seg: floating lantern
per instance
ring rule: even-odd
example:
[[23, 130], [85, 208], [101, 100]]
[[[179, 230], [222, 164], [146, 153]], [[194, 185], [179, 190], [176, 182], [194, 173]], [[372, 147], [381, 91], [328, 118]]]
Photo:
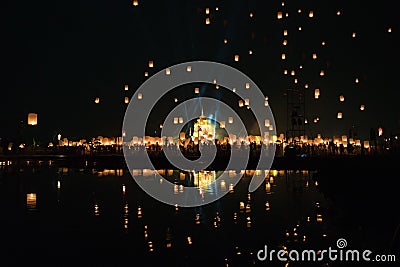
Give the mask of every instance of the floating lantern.
[[387, 32], [388, 30], [388, 33], [390, 33], [392, 32], [392, 28], [388, 28]]
[[228, 123], [231, 124], [233, 123], [233, 117], [228, 117]]
[[271, 186], [269, 182], [267, 182], [266, 187], [266, 193], [269, 194], [270, 194]]
[[321, 69], [320, 74], [321, 77], [325, 75], [325, 73], [323, 69], [322, 71]]
[[180, 132], [180, 140], [183, 141], [186, 139], [185, 132]]
[[361, 105], [360, 108], [361, 111], [364, 111], [365, 107], [365, 105]]
[[297, 13], [298, 12], [300, 14], [302, 12], [301, 9], [298, 9]]
[[205, 9], [205, 13], [208, 15], [210, 13], [210, 9], [208, 7]]
[[286, 75], [288, 74], [288, 70], [285, 69], [284, 72], [285, 76]]
[[140, 100], [144, 97], [143, 96], [142, 93], [138, 93], [138, 97], [137, 95], [139, 101]]
[[28, 210], [35, 210], [37, 206], [37, 198], [36, 193], [30, 193], [26, 195], [26, 203]]
[[296, 77], [294, 80], [295, 85], [296, 84], [298, 83], [298, 79]]
[[179, 118], [178, 117], [174, 117], [173, 122], [174, 124], [178, 124], [179, 122]]
[[126, 84], [124, 87], [125, 91], [128, 91], [129, 90], [129, 86]]
[[239, 100], [238, 103], [239, 107], [243, 107], [244, 103], [243, 100]]
[[248, 106], [249, 105], [249, 101], [250, 101], [247, 97], [245, 100], [245, 105]]
[[138, 6], [139, 4], [138, 0], [133, 0], [133, 6]]
[[225, 37], [224, 42], [226, 45], [228, 42], [228, 41]]
[[268, 100], [266, 100], [264, 104], [265, 106], [269, 106]]
[[303, 67], [304, 66], [300, 65], [299, 68], [302, 69]]
[[286, 30], [284, 30], [283, 33], [284, 36], [287, 36], [288, 35], [288, 31]]
[[367, 150], [370, 146], [369, 141], [367, 140], [363, 142], [364, 148], [367, 148]]
[[129, 103], [129, 98], [127, 97], [124, 98], [124, 103], [127, 104]]
[[310, 18], [314, 17], [314, 12], [313, 11], [309, 11], [309, 16]]
[[286, 13], [285, 16], [288, 17], [289, 15], [289, 13]]
[[291, 73], [292, 76], [296, 75], [295, 74], [295, 70], [292, 70]]
[[191, 72], [192, 71], [192, 67], [191, 66], [187, 66], [186, 70], [187, 72]]
[[215, 10], [218, 11], [219, 9], [219, 7], [215, 7]]
[[306, 83], [304, 87], [307, 89], [309, 87], [308, 83], [307, 85]]
[[254, 51], [250, 50], [248, 51], [249, 55], [252, 55], [254, 53], [252, 52]]
[[246, 89], [249, 89], [250, 87], [250, 83], [246, 83], [245, 85]]
[[322, 41], [321, 45], [324, 46], [326, 45], [326, 42], [324, 41]]
[[283, 15], [282, 17], [282, 12], [278, 12], [277, 14], [277, 18], [280, 19], [282, 19]]
[[315, 53], [313, 53], [312, 56], [313, 59], [317, 59], [317, 54]]
[[98, 104], [100, 103], [100, 98], [98, 97], [95, 98], [95, 103]]
[[286, 38], [283, 42], [283, 45], [286, 46], [287, 45], [287, 41]]
[[206, 22], [206, 25], [208, 25], [210, 24], [210, 18], [207, 17], [206, 20], [205, 24]]
[[341, 94], [339, 98], [340, 102], [344, 102], [345, 99], [343, 95], [342, 96]]
[[355, 83], [359, 83], [359, 79], [357, 78], [355, 78]]
[[199, 88], [197, 86], [194, 90], [195, 95], [196, 94], [199, 94]]
[[342, 119], [343, 117], [343, 116], [342, 112], [338, 112], [337, 115], [337, 119]]
[[170, 75], [171, 72], [169, 68], [167, 68], [165, 72], [166, 72], [166, 75]]
[[235, 55], [234, 58], [234, 59], [237, 63], [239, 60], [239, 55]]
[[183, 117], [179, 117], [179, 123], [182, 124], [184, 120], [183, 121]]
[[298, 30], [301, 31], [302, 29], [302, 27], [298, 27]]
[[356, 37], [356, 33], [354, 31], [352, 34], [353, 39], [354, 38]]
[[249, 15], [250, 17], [251, 19], [254, 15], [251, 11]]
[[320, 89], [315, 89], [314, 95], [316, 100], [317, 99], [318, 99], [320, 95]]
[[148, 77], [149, 73], [146, 71], [144, 74], [145, 77]]
[[28, 116], [28, 125], [34, 126], [37, 125], [38, 115], [35, 113], [29, 113]]
[[339, 9], [336, 14], [339, 16], [341, 15], [341, 11]]
[[270, 120], [266, 119], [265, 122], [265, 126], [268, 127], [270, 126]]
[[220, 124], [220, 128], [225, 128], [225, 123], [226, 125], [225, 121], [221, 121]]
[[149, 68], [153, 68], [154, 66], [154, 64], [152, 60], [151, 59], [148, 63]]
[[179, 101], [178, 100], [177, 98], [174, 98], [174, 101], [175, 103]]
[[283, 52], [281, 56], [282, 60], [285, 60], [286, 58], [285, 52], [284, 54]]
[[216, 89], [219, 89], [219, 85], [217, 83], [215, 86]]

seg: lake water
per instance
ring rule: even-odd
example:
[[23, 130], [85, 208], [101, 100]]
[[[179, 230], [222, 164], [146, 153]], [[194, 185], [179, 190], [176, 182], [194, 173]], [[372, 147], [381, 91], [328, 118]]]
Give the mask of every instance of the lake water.
[[[251, 194], [246, 190], [252, 174], [265, 176], [265, 170], [230, 171], [229, 176], [242, 175], [240, 182], [234, 187], [227, 181], [218, 185], [224, 190], [230, 191], [222, 199], [207, 205], [195, 208], [180, 208], [158, 202], [142, 191], [132, 178], [125, 165], [108, 167], [104, 164], [93, 162], [70, 165], [58, 160], [36, 160], [0, 161], [0, 190], [2, 259], [11, 265], [24, 264], [46, 266], [142, 266], [141, 262], [146, 262], [146, 266], [285, 266], [285, 262], [266, 263], [258, 261], [256, 253], [266, 245], [271, 249], [323, 249], [329, 246], [335, 247], [337, 238], [346, 238], [353, 248], [365, 248], [372, 245], [385, 251], [398, 219], [398, 211], [392, 210], [394, 214], [378, 221], [372, 228], [364, 227], [347, 213], [356, 214], [359, 206], [347, 210], [326, 191], [321, 191], [321, 181], [317, 179], [317, 171], [297, 170], [272, 170], [261, 187]], [[177, 194], [187, 183], [187, 173], [166, 169], [157, 171], [167, 179], [177, 184]], [[218, 178], [221, 172], [210, 171], [193, 173], [194, 185], [205, 184]], [[137, 175], [150, 180], [155, 173], [148, 170], [131, 170]], [[384, 224], [392, 227], [370, 239], [364, 237], [377, 228], [381, 229]], [[354, 266], [323, 261], [313, 266]], [[369, 205], [372, 213], [376, 213], [374, 204], [366, 202], [360, 205]], [[209, 188], [204, 194], [213, 194], [213, 189]], [[291, 263], [287, 266], [311, 266]], [[375, 201], [371, 190], [371, 201]]]

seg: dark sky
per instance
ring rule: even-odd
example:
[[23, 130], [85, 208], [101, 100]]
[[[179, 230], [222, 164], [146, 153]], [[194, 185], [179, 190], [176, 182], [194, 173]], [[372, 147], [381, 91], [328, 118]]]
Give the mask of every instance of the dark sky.
[[[195, 60], [211, 60], [227, 64], [237, 68], [253, 79], [269, 98], [279, 132], [286, 131], [286, 89], [298, 86], [311, 85], [306, 91], [306, 116], [310, 122], [305, 131], [310, 135], [320, 132], [324, 135], [347, 134], [352, 125], [356, 127], [361, 137], [368, 137], [370, 127], [376, 128], [381, 125], [390, 132], [400, 132], [399, 89], [399, 14], [394, 1], [287, 1], [282, 8], [281, 1], [245, 0], [214, 1], [198, 0], [183, 1], [139, 0], [139, 7], [132, 6], [132, 1], [81, 0], [63, 1], [8, 1], [2, 8], [2, 73], [0, 137], [17, 137], [21, 123], [25, 127], [28, 112], [36, 112], [39, 116], [38, 130], [44, 140], [59, 132], [70, 138], [93, 137], [98, 135], [115, 136], [119, 134], [126, 105], [122, 102], [125, 96], [131, 96], [145, 79], [144, 72], [153, 73], [174, 64]], [[292, 82], [295, 77], [283, 74], [283, 69], [296, 70], [297, 85]], [[288, 29], [288, 46], [283, 46], [283, 29]], [[277, 11], [290, 14], [286, 19], [277, 20]], [[313, 97], [315, 88], [321, 88], [321, 97], [317, 101]], [[337, 111], [343, 111], [344, 120], [336, 120]], [[154, 69], [148, 69], [148, 60], [154, 60]], [[234, 54], [240, 54], [240, 62], [234, 62]], [[325, 69], [326, 74], [322, 79], [319, 75], [321, 69]], [[321, 118], [318, 124], [311, 123], [314, 117]], [[206, 26], [205, 20], [209, 15], [212, 23]], [[346, 102], [340, 103], [339, 97], [343, 93]], [[100, 97], [101, 101], [97, 106], [94, 102], [95, 97]], [[363, 113], [358, 109], [362, 103], [366, 108]], [[281, 60], [282, 52], [286, 52], [287, 60]], [[128, 93], [123, 90], [126, 83], [130, 85]], [[309, 19], [308, 12], [314, 10], [314, 17]], [[205, 14], [205, 7], [210, 7], [210, 15]], [[155, 121], [152, 127], [157, 128], [161, 121]], [[318, 55], [317, 61], [311, 58], [314, 52]], [[354, 81], [357, 76], [360, 81], [357, 85]], [[223, 39], [228, 38], [228, 43], [224, 45]], [[352, 38], [352, 32], [356, 32], [356, 38]], [[253, 55], [248, 54], [249, 49], [253, 50]], [[193, 94], [193, 90], [188, 90], [188, 95]], [[320, 46], [324, 39], [326, 46]], [[339, 9], [342, 15], [335, 14]]]

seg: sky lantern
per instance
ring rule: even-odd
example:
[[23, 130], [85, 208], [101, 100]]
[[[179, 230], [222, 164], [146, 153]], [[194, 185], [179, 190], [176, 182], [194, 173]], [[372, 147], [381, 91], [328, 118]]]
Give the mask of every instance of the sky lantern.
[[179, 117], [179, 123], [182, 124], [184, 120], [183, 121], [183, 117]]
[[337, 119], [342, 119], [343, 117], [343, 116], [342, 112], [338, 112], [337, 115]]
[[144, 74], [145, 77], [148, 77], [149, 73], [146, 71]]
[[251, 19], [254, 15], [251, 11], [249, 15], [250, 17]]
[[365, 109], [365, 105], [361, 105], [360, 108], [361, 111], [364, 111]]
[[250, 83], [246, 83], [245, 86], [246, 89], [250, 89]]
[[300, 14], [302, 12], [301, 9], [298, 9], [297, 13], [298, 12]]
[[153, 68], [154, 67], [154, 63], [151, 59], [148, 63], [149, 68]]
[[210, 9], [208, 7], [205, 9], [205, 13], [208, 15], [210, 13]]
[[179, 120], [179, 118], [178, 117], [174, 117], [173, 122], [174, 124], [178, 124]]
[[323, 69], [322, 71], [321, 69], [320, 74], [321, 77], [325, 75], [325, 73]]
[[341, 15], [341, 11], [339, 9], [336, 14], [339, 16]]
[[356, 36], [356, 32], [353, 32], [352, 34], [352, 38], [355, 38]]
[[252, 55], [253, 53], [253, 51], [251, 49], [248, 51], [249, 55]]
[[323, 40], [321, 43], [322, 46], [325, 46], [326, 44], [325, 40], [324, 42]]
[[298, 30], [301, 31], [302, 29], [301, 25], [300, 27], [299, 25]]
[[166, 71], [166, 75], [170, 75], [171, 73], [170, 68], [167, 68]]
[[313, 53], [312, 56], [313, 59], [317, 59], [317, 54], [315, 53]]
[[280, 19], [282, 19], [283, 15], [282, 17], [282, 12], [278, 12], [277, 14], [277, 18]]
[[310, 86], [307, 84], [304, 85], [305, 89], [306, 89]]
[[295, 70], [292, 70], [291, 73], [292, 76], [296, 75], [295, 74]]
[[233, 117], [228, 117], [228, 123], [231, 124], [233, 123]]
[[270, 125], [270, 120], [266, 119], [265, 122], [265, 127], [269, 127]]
[[315, 99], [318, 99], [320, 95], [320, 89], [315, 89], [314, 95]]
[[220, 128], [225, 128], [225, 123], [226, 125], [225, 121], [221, 121], [220, 124]]
[[239, 107], [243, 107], [244, 105], [244, 104], [243, 100], [239, 100], [238, 103]]
[[191, 72], [192, 71], [192, 67], [191, 66], [187, 66], [186, 70], [187, 72]]
[[178, 100], [177, 98], [174, 98], [174, 101], [175, 103], [179, 101]]
[[382, 136], [383, 134], [383, 129], [384, 128], [380, 127], [378, 129], [378, 136]]
[[225, 37], [224, 39], [224, 43], [227, 44], [228, 42], [228, 41]]
[[216, 5], [215, 10], [218, 11], [219, 9], [218, 5], [217, 7]]
[[138, 6], [139, 5], [139, 1], [137, 0], [133, 0], [132, 4], [134, 5], [132, 6]]
[[284, 6], [285, 4], [286, 3], [282, 2], [281, 5]]
[[239, 55], [236, 54], [234, 57], [234, 59], [237, 63], [239, 60]]
[[124, 90], [127, 91], [129, 90], [129, 87], [127, 83], [124, 87]]
[[199, 94], [199, 88], [197, 86], [194, 90], [195, 94]]
[[288, 42], [287, 42], [286, 38], [284, 41], [283, 39], [283, 45], [286, 46]]
[[344, 102], [345, 99], [343, 95], [342, 96], [341, 94], [339, 98], [340, 102]]
[[283, 31], [283, 35], [286, 36], [288, 35], [288, 31], [286, 29]]
[[359, 79], [357, 78], [355, 78], [355, 83], [359, 83]]
[[288, 74], [288, 70], [286, 68], [283, 73], [286, 75]]
[[314, 17], [314, 13], [311, 9], [311, 11], [309, 11], [309, 16], [310, 18]]
[[139, 101], [140, 100], [144, 97], [143, 96], [142, 93], [138, 93], [138, 97], [137, 95]]
[[245, 105], [248, 106], [249, 106], [249, 100], [250, 102], [249, 98], [246, 98], [245, 101]]
[[387, 31], [389, 32], [387, 33], [391, 33], [392, 32], [392, 28], [390, 26]]
[[38, 115], [35, 113], [29, 113], [28, 116], [28, 125], [34, 126], [37, 125], [38, 121]]
[[210, 19], [211, 18], [207, 17], [205, 22], [207, 26], [208, 25], [210, 24]]
[[129, 98], [127, 97], [124, 98], [124, 103], [127, 104], [129, 103]]
[[284, 53], [283, 52], [281, 56], [282, 60], [285, 60], [286, 58], [286, 54]]
[[100, 98], [98, 97], [95, 98], [95, 103], [98, 104], [100, 103]]

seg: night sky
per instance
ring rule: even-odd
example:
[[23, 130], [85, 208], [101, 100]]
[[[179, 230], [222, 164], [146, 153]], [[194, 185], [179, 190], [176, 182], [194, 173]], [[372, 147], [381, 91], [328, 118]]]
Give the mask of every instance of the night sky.
[[[280, 1], [252, 0], [207, 1], [203, 0], [177, 1], [139, 0], [139, 6], [133, 6], [131, 1], [77, 0], [67, 1], [8, 1], [2, 8], [2, 75], [0, 137], [11, 138], [19, 136], [21, 125], [26, 128], [27, 113], [38, 112], [39, 122], [37, 129], [43, 141], [58, 133], [72, 139], [120, 135], [125, 107], [124, 96], [130, 97], [145, 79], [144, 72], [148, 71], [150, 75], [169, 66], [186, 61], [201, 60], [217, 61], [237, 68], [253, 79], [269, 98], [270, 105], [275, 116], [278, 133], [286, 131], [286, 89], [309, 84], [306, 94], [306, 117], [309, 121], [305, 132], [310, 136], [319, 133], [325, 136], [345, 134], [354, 126], [361, 138], [368, 138], [370, 128], [384, 127], [386, 133], [400, 133], [399, 88], [399, 14], [394, 1], [286, 1], [283, 7]], [[318, 100], [314, 99], [314, 91], [318, 87], [322, 93]], [[193, 96], [193, 89], [184, 89], [188, 97]], [[338, 111], [344, 112], [342, 121], [336, 118]], [[148, 126], [157, 129], [161, 119]], [[148, 68], [148, 60], [154, 60], [154, 68]], [[234, 54], [241, 56], [239, 62], [234, 61]], [[345, 102], [338, 101], [340, 94], [345, 96]], [[283, 19], [276, 18], [279, 11], [283, 12]], [[124, 91], [124, 84], [129, 84], [129, 92]], [[312, 123], [315, 117], [321, 118], [317, 124]], [[283, 52], [287, 55], [285, 60], [280, 59]], [[284, 29], [288, 29], [288, 36], [283, 36]], [[209, 26], [205, 23], [207, 16], [211, 22]], [[317, 60], [312, 58], [312, 53], [317, 53]], [[325, 76], [320, 76], [320, 70], [325, 70]], [[99, 105], [94, 102], [96, 97], [100, 98]], [[210, 8], [210, 14], [206, 15], [206, 7]], [[291, 70], [295, 70], [295, 76], [290, 75]], [[311, 9], [314, 17], [308, 17]], [[284, 76], [285, 68], [290, 72]], [[365, 110], [359, 111], [363, 103]], [[297, 77], [298, 85], [293, 82]]]

